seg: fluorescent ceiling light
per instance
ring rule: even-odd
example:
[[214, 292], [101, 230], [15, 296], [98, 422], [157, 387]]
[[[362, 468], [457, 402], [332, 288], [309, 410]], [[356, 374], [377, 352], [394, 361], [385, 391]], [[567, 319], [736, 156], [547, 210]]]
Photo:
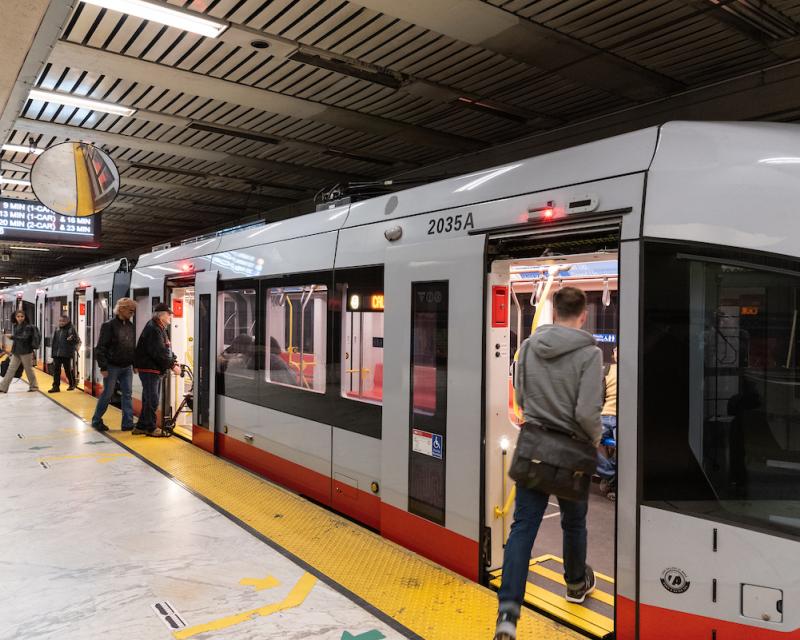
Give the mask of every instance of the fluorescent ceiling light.
[[38, 251], [42, 251], [46, 252], [51, 250], [48, 248], [37, 247], [19, 246], [11, 246], [8, 248], [15, 250]]
[[5, 280], [20, 280], [24, 279], [22, 277], [8, 276], [2, 276], [2, 279]]
[[51, 91], [47, 91], [38, 89], [32, 89], [29, 94], [29, 98], [33, 100], [37, 100], [88, 109], [123, 116], [132, 116], [137, 110], [110, 103], [103, 102], [69, 94]]
[[20, 153], [40, 155], [45, 150], [32, 146], [19, 145], [11, 144], [5, 144], [0, 148], [4, 151], [16, 152]]
[[84, 0], [85, 3], [127, 14], [208, 37], [216, 38], [228, 27], [227, 23], [207, 18], [193, 13], [172, 8], [164, 4], [150, 2], [143, 0]]
[[0, 183], [23, 186], [31, 186], [30, 181], [18, 179], [7, 178], [0, 176]]

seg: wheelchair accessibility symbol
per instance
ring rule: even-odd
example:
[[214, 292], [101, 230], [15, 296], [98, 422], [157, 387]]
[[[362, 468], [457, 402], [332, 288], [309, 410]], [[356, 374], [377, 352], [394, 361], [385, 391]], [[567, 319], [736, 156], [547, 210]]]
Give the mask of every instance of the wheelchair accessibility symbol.
[[443, 459], [443, 436], [438, 434], [432, 434], [432, 456], [439, 459]]

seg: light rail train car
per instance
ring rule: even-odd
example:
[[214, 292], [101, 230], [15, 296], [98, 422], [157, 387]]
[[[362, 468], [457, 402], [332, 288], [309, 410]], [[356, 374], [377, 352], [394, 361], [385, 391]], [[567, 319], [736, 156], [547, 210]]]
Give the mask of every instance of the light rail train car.
[[[610, 520], [590, 519], [589, 563], [599, 555], [602, 540], [610, 550], [606, 604], [611, 607], [609, 630], [622, 639], [800, 637], [800, 611], [785, 605], [800, 599], [800, 419], [798, 415], [798, 312], [800, 308], [800, 245], [795, 205], [800, 189], [800, 128], [794, 125], [675, 122], [341, 207], [146, 254], [139, 259], [130, 282], [139, 324], [158, 300], [173, 305], [172, 349], [195, 369], [192, 412], [182, 417], [179, 433], [206, 448], [370, 526], [386, 536], [472, 579], [495, 583], [511, 518], [507, 466], [520, 423], [511, 398], [514, 352], [531, 331], [534, 317], [549, 322], [554, 290], [570, 282], [588, 292], [591, 330], [609, 361], [618, 347], [618, 497]], [[181, 379], [170, 377], [164, 413], [189, 391]], [[550, 612], [556, 600], [532, 583], [538, 604]], [[561, 546], [543, 550], [557, 564]], [[533, 577], [558, 573], [540, 566]]]
[[58, 325], [59, 316], [64, 313], [69, 315], [81, 341], [77, 356], [77, 379], [80, 386], [91, 395], [99, 395], [102, 391], [103, 380], [94, 357], [94, 346], [98, 339], [101, 325], [112, 316], [114, 304], [118, 298], [128, 294], [131, 276], [129, 262], [125, 259], [108, 262], [73, 271], [63, 275], [44, 279], [36, 285], [36, 322], [42, 333], [42, 342], [37, 359], [39, 367], [43, 369], [52, 361], [50, 349], [53, 334]]

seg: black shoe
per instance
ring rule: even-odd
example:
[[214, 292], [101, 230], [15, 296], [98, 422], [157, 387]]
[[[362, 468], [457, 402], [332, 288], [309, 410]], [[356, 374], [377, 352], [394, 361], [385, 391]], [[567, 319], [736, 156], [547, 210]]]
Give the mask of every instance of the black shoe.
[[586, 564], [586, 574], [583, 583], [576, 587], [567, 586], [566, 600], [569, 602], [580, 604], [584, 602], [587, 596], [595, 590], [596, 584], [595, 574], [590, 566]]
[[56, 393], [60, 392], [60, 389], [55, 387], [48, 390], [48, 393]]
[[132, 428], [132, 434], [135, 435], [139, 435], [146, 434], [150, 431], [149, 430], [143, 426], [141, 426], [137, 424], [137, 425]]
[[128, 426], [123, 426], [121, 427], [121, 431], [131, 431], [134, 429], [134, 425], [126, 425]]
[[508, 612], [502, 612], [498, 615], [494, 640], [516, 640], [516, 630], [517, 618]]
[[72, 385], [67, 388], [67, 391], [72, 391], [76, 389], [77, 387]]
[[109, 430], [109, 427], [104, 423], [102, 422], [98, 424], [91, 424], [92, 428], [98, 431], [104, 432]]

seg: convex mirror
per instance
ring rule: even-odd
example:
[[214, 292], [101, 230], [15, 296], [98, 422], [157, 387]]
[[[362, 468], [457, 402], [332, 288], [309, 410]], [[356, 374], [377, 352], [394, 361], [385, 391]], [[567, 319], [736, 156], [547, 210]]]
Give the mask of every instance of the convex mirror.
[[110, 205], [118, 195], [120, 182], [118, 169], [112, 159], [107, 154], [91, 144], [79, 142], [67, 142], [50, 147], [35, 160], [31, 172], [31, 185], [36, 197], [44, 206], [62, 215], [83, 217], [98, 214]]

